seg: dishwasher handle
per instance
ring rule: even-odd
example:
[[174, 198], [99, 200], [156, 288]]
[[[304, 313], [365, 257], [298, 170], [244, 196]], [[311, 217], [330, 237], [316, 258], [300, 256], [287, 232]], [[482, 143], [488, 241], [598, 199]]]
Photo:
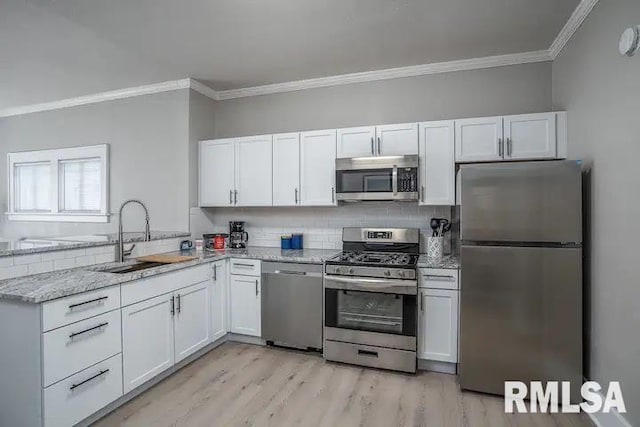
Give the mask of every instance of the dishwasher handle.
[[279, 274], [298, 275], [307, 275], [307, 272], [301, 271], [282, 270], [275, 270], [274, 274]]

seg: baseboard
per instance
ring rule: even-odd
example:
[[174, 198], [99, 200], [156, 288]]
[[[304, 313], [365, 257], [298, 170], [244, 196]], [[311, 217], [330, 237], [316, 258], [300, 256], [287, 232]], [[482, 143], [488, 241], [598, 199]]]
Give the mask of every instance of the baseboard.
[[422, 370], [442, 373], [454, 375], [457, 374], [457, 364], [453, 363], [437, 361], [418, 359], [418, 370]]
[[226, 335], [204, 347], [155, 377], [133, 390], [81, 421], [75, 426], [89, 426], [118, 408], [139, 395], [145, 392], [157, 384], [173, 374], [222, 344], [228, 341], [228, 335]]
[[228, 333], [225, 337], [229, 341], [250, 344], [266, 346], [266, 341], [258, 337], [244, 335], [232, 333]]

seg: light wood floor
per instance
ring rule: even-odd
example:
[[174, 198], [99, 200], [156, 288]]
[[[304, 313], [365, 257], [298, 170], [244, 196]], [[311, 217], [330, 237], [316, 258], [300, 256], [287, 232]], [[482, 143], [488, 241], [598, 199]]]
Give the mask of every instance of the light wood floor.
[[280, 349], [235, 343], [225, 343], [126, 404], [98, 422], [98, 426], [224, 426], [228, 425], [283, 426], [293, 425], [310, 426], [496, 426], [592, 426], [586, 415], [504, 414], [502, 398], [460, 391], [455, 376], [421, 372], [417, 376], [326, 362], [319, 356]]

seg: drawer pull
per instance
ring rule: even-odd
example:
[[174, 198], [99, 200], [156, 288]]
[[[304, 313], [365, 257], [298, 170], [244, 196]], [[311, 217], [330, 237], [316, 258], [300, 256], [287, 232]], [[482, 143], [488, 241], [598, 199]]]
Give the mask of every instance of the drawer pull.
[[428, 280], [441, 281], [455, 281], [455, 278], [452, 276], [445, 276], [427, 275], [423, 275], [424, 278]]
[[234, 263], [234, 267], [244, 267], [253, 268], [254, 266], [253, 264], [239, 263]]
[[365, 350], [358, 349], [358, 355], [361, 356], [373, 357], [378, 358], [378, 352], [373, 351]]
[[101, 297], [86, 301], [80, 303], [72, 304], [68, 306], [69, 311], [71, 311], [79, 307], [81, 307], [85, 306], [89, 304], [99, 303], [109, 298], [107, 297], [109, 296], [105, 296]]
[[89, 382], [102, 376], [108, 372], [109, 372], [109, 369], [104, 369], [106, 370], [101, 370], [100, 372], [93, 376], [76, 384], [72, 384], [69, 389], [72, 391], [77, 388]]
[[76, 332], [70, 334], [69, 337], [72, 340], [77, 337], [86, 333], [103, 328], [109, 324], [109, 322], [105, 322], [100, 324], [82, 331]]
[[181, 312], [181, 295], [179, 294], [177, 294], [176, 299], [176, 310], [178, 314]]

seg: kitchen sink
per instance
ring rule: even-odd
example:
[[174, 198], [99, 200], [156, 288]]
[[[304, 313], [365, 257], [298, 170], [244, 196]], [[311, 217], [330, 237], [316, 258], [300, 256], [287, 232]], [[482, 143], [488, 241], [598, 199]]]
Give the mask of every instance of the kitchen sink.
[[168, 264], [169, 263], [157, 262], [140, 262], [128, 265], [113, 267], [106, 269], [100, 271], [119, 274], [123, 274], [151, 268]]

